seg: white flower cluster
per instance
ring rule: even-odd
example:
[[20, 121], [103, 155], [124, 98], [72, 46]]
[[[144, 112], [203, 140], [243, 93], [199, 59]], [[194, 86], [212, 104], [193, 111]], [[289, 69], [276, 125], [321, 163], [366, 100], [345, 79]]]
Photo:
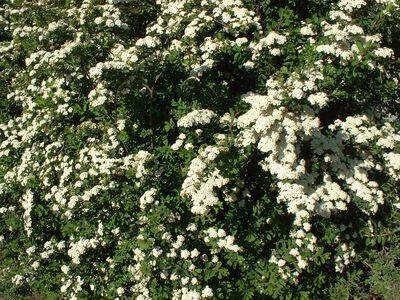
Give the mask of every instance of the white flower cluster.
[[21, 204], [24, 210], [23, 218], [24, 220], [24, 227], [28, 237], [31, 235], [32, 231], [32, 225], [31, 212], [33, 204], [33, 194], [31, 190], [28, 190], [21, 200]]
[[394, 57], [394, 53], [392, 49], [385, 47], [381, 48], [379, 48], [374, 51], [374, 54], [379, 57], [386, 58], [390, 58]]
[[[218, 66], [219, 59], [228, 53], [244, 57], [238, 68], [255, 69], [261, 55], [284, 56], [289, 34], [275, 31], [263, 32], [260, 18], [240, 0], [157, 0], [158, 9], [154, 20], [132, 35], [137, 28], [128, 28], [129, 18], [142, 10], [135, 0], [96, 0], [68, 1], [68, 9], [55, 13], [53, 20], [41, 26], [30, 20], [29, 8], [41, 12], [57, 10], [51, 0], [29, 1], [8, 4], [1, 10], [0, 24], [12, 35], [12, 42], [1, 42], [0, 51], [5, 60], [20, 62], [15, 72], [6, 72], [11, 86], [6, 101], [17, 105], [19, 111], [0, 125], [0, 195], [6, 202], [0, 209], [1, 217], [16, 216], [23, 221], [23, 232], [18, 233], [12, 221], [0, 234], [0, 247], [9, 247], [16, 236], [23, 246], [14, 266], [0, 270], [15, 285], [29, 284], [50, 262], [58, 265], [63, 277], [55, 279], [62, 296], [77, 300], [84, 288], [102, 298], [133, 296], [142, 300], [157, 297], [150, 292], [161, 282], [173, 290], [172, 299], [193, 299], [212, 298], [217, 291], [206, 278], [211, 273], [210, 266], [223, 273], [228, 257], [238, 257], [246, 262], [246, 248], [242, 232], [223, 223], [233, 208], [235, 214], [246, 206], [259, 210], [258, 196], [245, 185], [247, 172], [243, 166], [255, 160], [272, 183], [268, 188], [277, 195], [268, 209], [273, 212], [279, 204], [292, 218], [284, 249], [261, 240], [273, 253], [269, 261], [283, 279], [296, 283], [325, 242], [317, 237], [315, 219], [330, 222], [333, 215], [347, 216], [349, 208], [355, 208], [372, 218], [385, 200], [384, 189], [374, 174], [389, 175], [391, 182], [400, 181], [400, 137], [397, 116], [381, 116], [388, 112], [354, 113], [350, 110], [339, 116], [324, 114], [337, 102], [346, 77], [337, 81], [334, 88], [329, 88], [333, 68], [365, 64], [383, 81], [388, 79], [398, 84], [384, 65], [395, 57], [395, 51], [383, 46], [381, 35], [366, 35], [360, 22], [352, 19], [370, 3], [362, 0], [341, 0], [320, 24], [301, 23], [296, 30], [303, 44], [297, 49], [312, 54], [301, 69], [288, 74], [286, 66], [267, 79], [265, 95], [246, 91], [222, 117], [208, 108], [192, 110], [176, 122], [181, 132], [169, 151], [164, 151], [154, 133], [163, 129], [153, 122], [160, 111], [157, 88], [167, 59], [176, 55], [181, 59], [183, 72], [203, 88], [203, 73]], [[336, 241], [335, 270], [341, 273], [356, 254], [350, 235], [345, 242]], [[399, 8], [394, 0], [376, 0], [377, 10], [389, 14], [388, 6]], [[219, 130], [209, 136], [210, 123], [215, 119]], [[162, 176], [173, 176], [173, 183], [158, 180]], [[48, 220], [33, 221], [41, 216], [41, 210], [45, 210]], [[229, 91], [231, 83], [224, 80], [221, 86]], [[163, 165], [164, 160], [177, 162], [177, 166]], [[139, 98], [141, 107], [130, 109]], [[125, 82], [114, 84], [121, 74]], [[174, 82], [168, 83], [175, 94]], [[169, 147], [169, 137], [162, 141]]]
[[195, 300], [211, 298], [213, 296], [213, 292], [211, 288], [207, 286], [200, 292], [199, 292], [195, 290], [189, 290], [189, 289], [185, 287], [179, 290], [174, 291], [172, 299], [175, 300], [183, 299], [186, 300]]
[[300, 34], [306, 36], [311, 36], [315, 35], [315, 32], [313, 30], [313, 26], [311, 24], [308, 24], [304, 25], [304, 26], [300, 28]]
[[223, 177], [220, 170], [215, 167], [208, 170], [210, 165], [224, 149], [223, 147], [209, 146], [199, 151], [199, 155], [191, 161], [187, 175], [187, 176], [182, 185], [180, 195], [183, 197], [188, 197], [192, 203], [191, 212], [195, 214], [206, 214], [211, 207], [216, 205], [219, 201], [218, 197], [214, 195], [214, 189], [222, 187], [229, 183], [229, 179]]
[[272, 255], [269, 260], [269, 263], [274, 264], [278, 266], [278, 272], [281, 277], [286, 280], [290, 278], [294, 278], [298, 277], [299, 273], [299, 272], [295, 270], [296, 271], [291, 272], [290, 270], [291, 269], [286, 266], [286, 262], [284, 259], [280, 259], [278, 260], [275, 255]]
[[18, 274], [14, 276], [13, 277], [11, 281], [12, 283], [16, 285], [20, 285], [24, 278], [24, 277]]
[[323, 92], [318, 92], [318, 93], [310, 95], [307, 100], [309, 101], [311, 105], [316, 105], [320, 107], [322, 107], [326, 106], [329, 101], [329, 99], [325, 93]]
[[343, 272], [345, 266], [349, 265], [350, 263], [351, 258], [355, 257], [355, 252], [353, 243], [348, 244], [345, 243], [341, 244], [340, 249], [341, 254], [338, 253], [335, 257], [335, 271], [338, 272]]
[[[291, 270], [285, 260], [272, 257], [270, 262], [278, 265], [281, 276], [285, 279], [291, 279], [296, 281], [302, 270], [306, 268], [309, 262], [299, 252], [316, 252], [317, 238], [310, 232], [312, 225], [308, 222], [314, 214], [329, 218], [332, 212], [346, 211], [354, 196], [365, 201], [362, 210], [367, 214], [376, 214], [379, 204], [383, 204], [383, 194], [377, 183], [368, 177], [370, 170], [382, 170], [381, 166], [370, 156], [359, 149], [359, 158], [351, 158], [346, 156], [343, 142], [355, 143], [355, 146], [375, 142], [382, 147], [393, 149], [394, 144], [400, 142], [393, 126], [387, 123], [380, 129], [375, 126], [359, 127], [365, 122], [373, 122], [373, 117], [364, 116], [360, 121], [355, 117], [349, 117], [344, 121], [337, 121], [328, 128], [335, 135], [331, 137], [321, 132], [321, 122], [318, 116], [319, 109], [329, 105], [330, 99], [326, 92], [318, 91], [317, 83], [324, 80], [323, 72], [326, 63], [331, 63], [331, 59], [316, 61], [312, 67], [299, 74], [293, 73], [282, 85], [278, 80], [271, 79], [267, 82], [268, 94], [264, 96], [251, 93], [244, 95], [243, 100], [251, 105], [250, 110], [237, 118], [234, 122], [238, 128], [242, 129], [237, 139], [237, 145], [243, 147], [256, 143], [259, 150], [268, 156], [260, 163], [264, 169], [277, 177], [279, 193], [278, 200], [286, 203], [288, 212], [295, 215], [293, 225], [303, 227], [290, 233], [299, 248], [293, 248], [289, 253], [296, 258], [296, 270]], [[340, 181], [336, 182], [329, 173], [323, 173], [323, 183], [317, 184], [318, 173], [307, 171], [306, 160], [300, 157], [301, 152], [300, 145], [302, 141], [310, 141], [315, 161], [321, 157], [323, 163], [328, 165], [331, 173], [336, 175]], [[325, 37], [334, 36], [334, 41], [342, 41], [350, 35], [363, 35], [363, 28], [347, 24], [344, 31], [340, 31], [338, 27], [325, 24]], [[187, 188], [187, 182], [195, 174], [197, 178], [205, 175], [201, 174], [211, 162], [194, 159], [182, 188], [183, 193]], [[288, 97], [301, 102], [301, 110], [294, 113], [283, 103]], [[353, 251], [342, 258], [338, 257], [335, 262], [341, 271], [343, 266], [349, 263], [349, 257], [354, 256]], [[338, 44], [331, 46], [341, 50], [337, 53], [343, 60], [354, 56], [345, 56], [343, 50]], [[335, 11], [331, 13], [333, 20], [338, 16], [346, 21], [346, 16]], [[372, 37], [361, 37], [367, 41], [379, 42], [379, 39]], [[397, 166], [394, 162], [388, 172], [393, 174]], [[303, 34], [312, 34], [311, 28], [303, 29]], [[217, 233], [211, 230], [211, 235], [218, 237]], [[321, 45], [314, 50], [320, 53]], [[393, 55], [383, 55], [379, 56], [388, 58]], [[342, 187], [343, 180], [346, 184], [346, 188]], [[398, 157], [393, 153], [390, 157]], [[352, 21], [349, 16], [347, 21]]]
[[212, 227], [206, 230], [207, 235], [203, 238], [206, 243], [210, 243], [212, 241], [216, 243], [219, 248], [223, 248], [234, 252], [238, 252], [242, 250], [240, 248], [239, 246], [234, 244], [235, 239], [234, 236], [228, 235], [227, 236], [225, 230], [221, 229], [216, 230], [216, 229]]
[[107, 5], [98, 6], [97, 8], [102, 10], [102, 15], [97, 17], [93, 20], [96, 25], [103, 25], [103, 24], [107, 27], [111, 28], [115, 26], [115, 27], [119, 27], [126, 28], [129, 26], [127, 24], [121, 21], [121, 13], [119, 9], [114, 5], [110, 4], [105, 4]]
[[81, 239], [76, 242], [72, 242], [68, 251], [68, 255], [72, 258], [72, 263], [77, 264], [81, 263], [80, 262], [80, 256], [82, 256], [88, 248], [96, 248], [99, 242], [99, 240], [95, 238], [91, 238], [93, 239]]
[[277, 33], [273, 31], [272, 31], [265, 37], [260, 39], [258, 43], [254, 47], [253, 53], [252, 60], [256, 60], [258, 57], [261, 51], [264, 47], [268, 48], [270, 53], [274, 56], [278, 56], [281, 55], [281, 51], [279, 47], [280, 47], [285, 44], [287, 40], [286, 36]]
[[[201, 1], [200, 5], [194, 0], [184, 2], [180, 0], [160, 0], [156, 2], [161, 6], [161, 12], [156, 21], [146, 28], [146, 36], [137, 40], [133, 46], [127, 48], [118, 43], [111, 53], [110, 60], [100, 63], [94, 68], [90, 72], [92, 78], [101, 76], [105, 70], [132, 70], [145, 63], [151, 61], [159, 63], [174, 51], [182, 52], [185, 61], [194, 75], [199, 76], [204, 72], [214, 67], [218, 54], [229, 49], [239, 48], [248, 51], [251, 55], [251, 59], [243, 64], [247, 68], [253, 68], [263, 49], [267, 48], [272, 55], [280, 55], [282, 46], [286, 41], [286, 36], [271, 31], [265, 38], [258, 18], [254, 12], [246, 8], [241, 0], [231, 0]], [[161, 51], [161, 39], [168, 39], [170, 43], [165, 50]], [[219, 35], [214, 30], [219, 30], [220, 24], [224, 24]], [[150, 48], [155, 50], [148, 53], [142, 48]], [[203, 31], [210, 32], [209, 36], [204, 37]], [[252, 40], [247, 37], [249, 32], [252, 32]], [[214, 38], [210, 36], [219, 36]]]
[[[109, 35], [98, 25], [99, 34], [89, 38], [82, 31], [86, 21], [92, 24], [91, 10], [99, 12], [109, 11], [110, 15], [104, 12], [104, 25], [109, 27], [109, 19], [113, 19], [115, 25], [124, 29], [124, 25], [119, 26], [117, 8], [88, 4], [92, 1], [83, 1], [81, 7], [68, 10], [66, 19], [55, 21], [38, 30], [16, 30], [18, 37], [7, 47], [0, 49], [7, 55], [18, 55], [20, 45], [28, 38], [38, 38], [37, 48], [24, 54], [26, 69], [16, 74], [12, 84], [16, 85], [7, 96], [8, 100], [13, 100], [23, 108], [22, 113], [4, 124], [0, 124], [0, 158], [12, 157], [15, 162], [12, 167], [8, 167], [1, 184], [0, 192], [3, 196], [11, 191], [17, 186], [23, 191], [20, 201], [21, 207], [15, 209], [24, 221], [24, 227], [27, 236], [34, 236], [35, 243], [26, 249], [29, 260], [25, 272], [38, 270], [42, 260], [50, 259], [57, 252], [71, 259], [72, 265], [82, 263], [84, 255], [89, 248], [94, 249], [99, 245], [104, 246], [103, 234], [111, 234], [115, 240], [120, 238], [116, 227], [109, 233], [99, 227], [98, 237], [90, 238], [77, 238], [73, 235], [67, 236], [55, 246], [48, 239], [52, 238], [36, 230], [31, 215], [40, 189], [42, 198], [52, 217], [60, 223], [72, 221], [89, 212], [92, 200], [101, 197], [103, 192], [119, 190], [118, 178], [132, 171], [135, 178], [135, 184], [139, 186], [148, 173], [146, 164], [152, 157], [148, 151], [139, 151], [133, 154], [127, 154], [120, 141], [113, 123], [107, 125], [87, 121], [71, 122], [76, 116], [75, 107], [83, 108], [82, 98], [88, 98], [90, 107], [96, 107], [110, 100], [111, 94], [103, 82], [97, 82], [93, 85], [94, 89], [86, 95], [79, 95], [73, 91], [72, 86], [90, 78], [91, 72], [95, 78], [100, 71], [71, 64], [83, 47], [99, 44], [96, 39], [103, 39]], [[62, 293], [68, 293], [71, 298], [81, 291], [84, 279], [79, 276], [63, 278], [60, 289]], [[77, 137], [82, 134], [76, 149], [71, 150], [67, 140], [71, 134]], [[125, 131], [124, 123], [119, 119], [115, 122], [119, 131]], [[57, 31], [70, 38], [52, 40]], [[61, 272], [67, 274], [71, 264], [65, 261]], [[28, 78], [27, 84], [24, 88], [18, 84], [22, 78]], [[13, 280], [14, 284], [22, 284], [23, 274]], [[27, 188], [31, 180], [35, 182], [36, 189]], [[12, 29], [19, 28], [18, 20], [10, 25]], [[13, 211], [12, 207], [0, 211], [7, 213]], [[99, 212], [95, 209], [92, 216], [99, 217]], [[22, 16], [26, 12], [22, 9], [17, 11]], [[114, 201], [111, 206], [120, 205]], [[40, 76], [43, 71], [47, 76]], [[41, 6], [39, 2], [32, 5]], [[9, 231], [15, 230], [10, 226]]]
[[[253, 11], [246, 9], [241, 0], [232, 0], [202, 1], [200, 7], [193, 8], [190, 4], [193, 0], [186, 4], [181, 1], [169, 1], [161, 0], [159, 2], [164, 13], [158, 18], [157, 23], [148, 28], [148, 34], [168, 35], [175, 38], [171, 45], [171, 50], [176, 50], [185, 53], [185, 59], [189, 61], [195, 61], [191, 67], [194, 73], [200, 73], [214, 66], [214, 56], [219, 52], [225, 48], [237, 46], [238, 42], [241, 45], [247, 44], [244, 33], [249, 30], [253, 31], [256, 38], [262, 35], [261, 25], [258, 18]], [[205, 38], [203, 42], [196, 43], [196, 38], [205, 30], [212, 32], [212, 29], [218, 26], [223, 23], [222, 35], [226, 38]], [[175, 34], [183, 29], [184, 31], [183, 37], [179, 38]], [[227, 38], [228, 34], [232, 35], [232, 39]], [[255, 42], [248, 47], [255, 47]], [[185, 20], [191, 20], [187, 25]]]
[[[140, 200], [140, 208], [143, 210], [149, 205], [153, 203], [154, 203], [154, 195], [155, 195], [157, 191], [155, 188], [151, 188], [151, 189], [147, 191], [143, 194], [139, 200]], [[155, 204], [157, 204], [156, 202]]]
[[340, 2], [339, 0], [338, 6], [345, 11], [350, 12], [351, 12], [356, 8], [358, 9], [367, 4], [366, 1], [362, 0], [341, 0]]
[[[183, 133], [181, 133], [178, 137], [178, 138], [172, 146], [171, 144], [171, 148], [173, 151], [177, 151], [183, 145], [186, 138], [186, 135]], [[185, 149], [187, 150], [191, 150], [194, 146], [190, 143], [186, 143], [184, 146]]]
[[376, 48], [373, 52], [376, 56], [386, 58], [393, 57], [392, 49], [376, 47], [376, 45], [380, 43], [381, 39], [380, 35], [369, 35], [365, 34], [363, 28], [356, 24], [348, 13], [366, 4], [363, 0], [357, 1], [350, 1], [344, 0], [339, 2], [339, 7], [343, 10], [332, 10], [329, 14], [332, 23], [325, 21], [321, 22], [323, 36], [327, 38], [315, 43], [315, 49], [317, 52], [335, 56], [340, 60], [341, 64], [348, 64], [351, 60], [355, 59], [359, 61], [366, 61], [373, 70], [376, 67], [377, 63], [367, 59], [364, 50], [371, 50], [371, 46], [370, 43], [372, 43], [372, 49]]
[[215, 117], [216, 115], [213, 111], [206, 109], [199, 109], [201, 110], [196, 110], [192, 111], [178, 120], [177, 125], [180, 127], [190, 127], [194, 126], [203, 125], [210, 123], [211, 119]]
[[398, 180], [400, 180], [400, 155], [399, 153], [389, 152], [390, 153], [385, 153], [384, 156], [386, 162], [387, 168], [388, 166], [390, 176], [391, 176], [397, 179]]
[[105, 87], [103, 83], [99, 83], [94, 90], [91, 91], [88, 95], [89, 102], [91, 107], [96, 107], [102, 105], [108, 101], [110, 102], [109, 98], [113, 97], [112, 96], [112, 93], [107, 89]]
[[[318, 90], [318, 83], [324, 80], [325, 65], [332, 62], [331, 57], [327, 57], [314, 63], [312, 67], [304, 70], [301, 74], [294, 73], [283, 83], [273, 78], [267, 81], [268, 92], [266, 96], [249, 93], [243, 96], [243, 100], [251, 105], [250, 109], [244, 114], [238, 117], [234, 122], [241, 131], [236, 140], [238, 146], [242, 148], [256, 143], [259, 150], [267, 156], [261, 163], [264, 170], [277, 177], [278, 201], [286, 203], [288, 212], [296, 216], [292, 225], [302, 227], [302, 229], [292, 231], [291, 235], [301, 251], [315, 251], [316, 237], [309, 232], [312, 226], [309, 221], [314, 214], [329, 218], [332, 212], [347, 211], [347, 203], [360, 198], [363, 202], [360, 208], [367, 214], [375, 214], [380, 204], [384, 203], [384, 196], [377, 183], [369, 178], [370, 170], [383, 171], [378, 161], [359, 146], [374, 142], [384, 148], [393, 148], [398, 141], [398, 135], [393, 126], [387, 123], [380, 129], [372, 125], [360, 127], [364, 122], [373, 123], [374, 116], [360, 118], [356, 117], [349, 117], [344, 121], [337, 120], [330, 126], [328, 134], [321, 132], [321, 121], [318, 115], [320, 109], [330, 104], [330, 98], [327, 93]], [[321, 45], [317, 39], [314, 51], [333, 54], [341, 59], [339, 63], [350, 60], [357, 54], [359, 59], [364, 58], [355, 47], [347, 47], [359, 41], [376, 43], [370, 51], [384, 51], [379, 46], [380, 38], [376, 36], [365, 36], [362, 28], [351, 23], [352, 18], [345, 13], [362, 5], [346, 2], [346, 8], [341, 11], [334, 11], [330, 13], [332, 20], [339, 20], [337, 24], [332, 25], [326, 22], [322, 24], [324, 37], [330, 38], [330, 44]], [[311, 156], [314, 162], [319, 160], [328, 167], [320, 177], [319, 171], [308, 171], [306, 159], [301, 157], [301, 150], [300, 146], [302, 142], [311, 142]], [[199, 178], [210, 163], [196, 158], [192, 163], [182, 191], [191, 186], [185, 183], [195, 174]], [[286, 279], [292, 277], [296, 278], [309, 262], [296, 254], [298, 270], [294, 273], [287, 269], [282, 269], [280, 273]], [[358, 157], [350, 157], [344, 153], [351, 142], [358, 152]], [[288, 98], [301, 108], [294, 114], [286, 104]], [[302, 30], [304, 35], [314, 34], [308, 25]], [[280, 268], [287, 263], [273, 260]], [[376, 55], [387, 59], [393, 55]], [[388, 172], [393, 174], [395, 169], [393, 165]], [[333, 174], [338, 177], [338, 181], [333, 180]], [[322, 182], [318, 182], [317, 178], [322, 178]], [[274, 40], [273, 34], [270, 41]]]

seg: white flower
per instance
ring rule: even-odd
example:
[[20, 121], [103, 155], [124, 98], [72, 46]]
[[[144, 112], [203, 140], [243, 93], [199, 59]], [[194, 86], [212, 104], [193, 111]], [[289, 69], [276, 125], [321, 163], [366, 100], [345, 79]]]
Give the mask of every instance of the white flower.
[[189, 258], [190, 254], [190, 252], [188, 250], [184, 249], [185, 250], [181, 250], [180, 257], [181, 255], [181, 258], [185, 259]]
[[34, 246], [32, 246], [28, 248], [27, 247], [26, 252], [28, 255], [29, 256], [33, 253], [35, 252], [36, 247]]
[[237, 38], [235, 42], [239, 47], [243, 45], [244, 44], [248, 43], [248, 39], [245, 37], [239, 37], [241, 38]]
[[310, 95], [307, 100], [313, 105], [318, 105], [316, 106], [322, 107], [326, 106], [329, 101], [329, 99], [326, 94], [322, 92], [318, 92], [318, 93]]
[[98, 25], [102, 23], [103, 22], [103, 18], [101, 17], [96, 17], [94, 21], [95, 24]]
[[312, 29], [312, 25], [311, 24], [307, 24], [309, 25], [306, 25], [300, 28], [300, 34], [303, 35], [307, 36], [311, 36], [315, 34]]
[[33, 265], [31, 265], [34, 270], [36, 270], [39, 266], [40, 265], [39, 261], [36, 261], [31, 264]]
[[360, 8], [365, 5], [366, 5], [366, 2], [363, 0], [341, 0], [340, 2], [339, 0], [338, 6], [342, 9], [348, 12], [352, 12], [355, 8]]
[[276, 43], [280, 45], [284, 44], [286, 41], [286, 37], [277, 33], [273, 31], [272, 31], [261, 41], [264, 43], [268, 46], [271, 46], [275, 44]]
[[289, 253], [290, 255], [295, 256], [299, 256], [300, 253], [299, 252], [297, 248], [292, 248]]
[[163, 253], [163, 250], [161, 248], [157, 247], [158, 248], [154, 248], [151, 253], [153, 256], [157, 258], [158, 257]]
[[14, 276], [13, 276], [11, 281], [12, 281], [13, 284], [17, 285], [21, 284], [21, 282], [24, 278], [24, 277], [18, 274]]
[[123, 287], [118, 287], [116, 291], [119, 296], [122, 296], [123, 295], [125, 290], [124, 289]]
[[173, 151], [177, 151], [183, 144], [184, 141], [180, 139], [177, 139], [173, 145], [172, 144], [171, 148]]
[[213, 117], [217, 116], [216, 115], [213, 111], [206, 109], [202, 109], [198, 110], [195, 110], [189, 113], [180, 119], [178, 120], [177, 125], [180, 127], [191, 127], [195, 125], [204, 125], [209, 123]]
[[279, 267], [283, 267], [286, 263], [286, 261], [282, 259], [278, 260], [277, 264]]
[[394, 57], [394, 52], [393, 50], [389, 48], [383, 47], [384, 48], [379, 48], [375, 50], [374, 49], [374, 54], [379, 57], [385, 58], [389, 58]]
[[140, 207], [143, 211], [150, 203], [151, 205], [154, 201], [154, 196], [157, 192], [158, 191], [154, 188], [151, 188], [151, 189], [147, 191], [141, 196], [139, 200], [140, 204]]
[[271, 55], [276, 56], [282, 55], [280, 54], [282, 53], [281, 50], [279, 48], [274, 48], [270, 50]]
[[194, 249], [190, 252], [190, 256], [191, 258], [195, 258], [199, 256], [200, 254], [200, 253], [196, 248]]
[[303, 223], [303, 228], [306, 232], [310, 231], [312, 226], [311, 225], [310, 223], [306, 222], [307, 223]]
[[188, 144], [185, 144], [184, 148], [187, 150], [190, 150], [194, 148], [194, 145], [190, 143], [186, 143]]
[[183, 277], [181, 280], [182, 285], [187, 285], [189, 283], [190, 279], [189, 277]]
[[217, 238], [218, 236], [218, 234], [216, 230], [214, 229], [216, 228], [212, 228], [212, 227], [207, 230], [208, 235], [212, 238]]
[[307, 262], [304, 260], [300, 258], [298, 258], [298, 265], [300, 269], [303, 269], [307, 267]]
[[217, 234], [219, 238], [225, 237], [226, 235], [226, 234], [225, 230], [222, 229], [218, 229], [218, 230]]
[[206, 286], [202, 291], [201, 296], [205, 298], [209, 298], [213, 296], [213, 292], [211, 288], [208, 286]]
[[248, 61], [244, 63], [243, 66], [247, 69], [253, 69], [255, 65], [255, 63], [251, 61]]
[[64, 265], [62, 266], [61, 267], [61, 271], [66, 274], [69, 272], [69, 267], [65, 265]]

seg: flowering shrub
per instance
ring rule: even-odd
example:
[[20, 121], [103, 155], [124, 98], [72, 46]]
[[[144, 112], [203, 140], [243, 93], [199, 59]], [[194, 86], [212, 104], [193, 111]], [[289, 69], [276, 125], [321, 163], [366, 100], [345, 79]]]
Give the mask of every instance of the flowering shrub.
[[285, 1], [271, 0], [9, 0], [0, 8], [1, 38], [0, 193], [0, 291], [5, 295], [36, 296], [54, 298], [113, 298], [162, 299], [326, 297], [346, 279], [368, 272], [362, 264], [370, 255], [400, 241], [394, 227], [399, 226], [400, 136], [399, 67], [400, 5], [396, 0]]

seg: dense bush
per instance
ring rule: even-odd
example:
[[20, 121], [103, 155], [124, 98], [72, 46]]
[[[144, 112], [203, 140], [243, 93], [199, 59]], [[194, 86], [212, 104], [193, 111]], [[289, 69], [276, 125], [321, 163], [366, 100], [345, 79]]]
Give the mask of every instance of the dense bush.
[[195, 299], [206, 298], [342, 298], [378, 296], [395, 299], [399, 285], [400, 131], [399, 70], [400, 8], [397, 0], [286, 0], [8, 0], [1, 6], [0, 25], [0, 110], [0, 293], [3, 297], [80, 298]]

